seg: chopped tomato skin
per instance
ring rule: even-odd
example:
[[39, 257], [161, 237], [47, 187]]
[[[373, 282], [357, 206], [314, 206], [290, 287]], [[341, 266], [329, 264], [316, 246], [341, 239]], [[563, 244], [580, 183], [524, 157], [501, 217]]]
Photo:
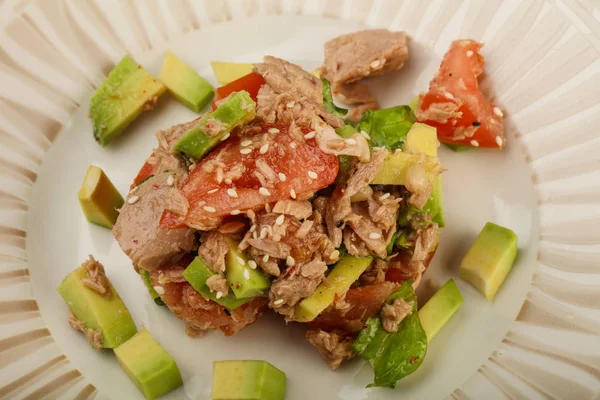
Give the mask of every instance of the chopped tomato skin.
[[418, 120], [436, 128], [439, 140], [446, 143], [489, 148], [502, 148], [506, 144], [503, 132], [503, 114], [499, 109], [485, 99], [479, 88], [478, 77], [482, 74], [485, 61], [479, 52], [483, 45], [472, 40], [458, 40], [453, 42], [449, 50], [443, 58], [440, 69], [430, 84], [429, 91], [421, 96], [416, 114]]
[[140, 170], [134, 180], [130, 187], [130, 189], [131, 189], [150, 177], [155, 173], [155, 167], [154, 165], [147, 162], [145, 162], [145, 163]]
[[216, 103], [220, 100], [225, 98], [232, 93], [244, 90], [248, 92], [251, 98], [256, 102], [258, 92], [261, 86], [265, 84], [264, 78], [258, 74], [253, 72], [235, 80], [224, 86], [220, 87], [215, 90], [215, 95], [212, 102], [212, 110], [217, 109]]
[[[289, 134], [287, 125], [261, 125], [249, 130], [242, 136], [233, 136], [222, 144], [192, 169], [180, 188], [189, 205], [188, 213], [182, 220], [166, 214], [161, 219], [161, 228], [176, 228], [172, 224], [184, 223], [189, 226], [204, 226], [218, 218], [251, 209], [257, 209], [269, 203], [317, 191], [328, 186], [334, 182], [338, 171], [338, 161], [336, 156], [323, 153], [314, 139], [297, 141]], [[308, 133], [309, 129], [303, 128], [303, 134]]]

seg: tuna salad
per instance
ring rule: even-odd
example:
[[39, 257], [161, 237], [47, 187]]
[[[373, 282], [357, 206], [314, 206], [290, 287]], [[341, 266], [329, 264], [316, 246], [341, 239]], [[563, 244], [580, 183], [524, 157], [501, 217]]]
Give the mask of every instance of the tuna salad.
[[[196, 338], [216, 329], [233, 336], [268, 312], [279, 314], [288, 324], [302, 324], [307, 338], [332, 370], [357, 355], [367, 359], [375, 371], [375, 386], [394, 386], [396, 381], [418, 369], [426, 353], [427, 339], [418, 317], [415, 291], [436, 252], [440, 230], [444, 225], [441, 176], [445, 170], [438, 158], [439, 141], [457, 145], [503, 147], [501, 114], [481, 97], [476, 84], [483, 65], [479, 43], [466, 40], [454, 42], [428, 92], [421, 95], [412, 104], [382, 108], [367, 84], [369, 76], [396, 73], [411, 60], [406, 35], [402, 32], [370, 30], [343, 35], [325, 43], [323, 66], [312, 73], [289, 61], [270, 55], [252, 66], [252, 71], [215, 90], [212, 110], [191, 121], [156, 132], [157, 145], [137, 174], [112, 226], [113, 235], [157, 301], [184, 322], [187, 335]], [[336, 101], [354, 107], [350, 110], [337, 106]]]

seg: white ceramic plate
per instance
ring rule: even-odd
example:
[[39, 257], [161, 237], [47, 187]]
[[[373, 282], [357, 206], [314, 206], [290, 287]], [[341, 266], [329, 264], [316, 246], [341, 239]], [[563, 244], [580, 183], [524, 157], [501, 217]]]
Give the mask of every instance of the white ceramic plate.
[[[0, 7], [0, 237], [0, 398], [142, 398], [109, 351], [97, 353], [66, 322], [66, 306], [55, 290], [63, 277], [91, 253], [104, 263], [107, 273], [140, 327], [145, 325], [177, 360], [186, 384], [164, 398], [209, 398], [213, 359], [266, 359], [288, 374], [288, 399], [331, 399], [456, 398], [594, 398], [600, 389], [600, 190], [600, 140], [596, 139], [600, 118], [600, 10], [590, 2], [410, 1], [138, 1], [20, 1], [8, 1]], [[482, 85], [507, 112], [507, 151], [478, 150], [455, 154], [443, 147], [439, 156], [449, 170], [444, 177], [446, 224], [438, 253], [425, 277], [436, 287], [455, 277], [466, 303], [430, 346], [423, 366], [394, 389], [364, 389], [373, 377], [370, 367], [358, 358], [332, 373], [296, 327], [269, 315], [230, 339], [216, 332], [195, 340], [186, 337], [183, 323], [151, 301], [142, 283], [109, 231], [86, 223], [75, 197], [88, 164], [101, 166], [123, 194], [155, 144], [154, 131], [194, 118], [194, 114], [166, 95], [153, 112], [144, 114], [114, 144], [103, 150], [93, 140], [88, 113], [89, 96], [118, 60], [127, 52], [156, 75], [167, 47], [211, 80], [210, 60], [259, 61], [265, 53], [283, 57], [311, 69], [322, 62], [323, 42], [339, 34], [360, 29], [366, 25], [408, 31], [412, 58], [402, 71], [370, 82], [384, 107], [407, 102], [427, 86], [450, 42], [458, 37], [485, 41], [486, 75]], [[518, 234], [520, 253], [512, 272], [492, 305], [458, 277], [458, 265], [470, 243], [487, 220], [512, 228]]]

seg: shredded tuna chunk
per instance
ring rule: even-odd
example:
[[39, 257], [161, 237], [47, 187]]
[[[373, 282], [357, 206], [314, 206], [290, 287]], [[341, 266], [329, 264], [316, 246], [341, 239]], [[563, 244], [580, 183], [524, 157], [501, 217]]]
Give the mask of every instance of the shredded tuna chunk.
[[376, 225], [379, 228], [386, 231], [396, 224], [396, 221], [398, 217], [398, 212], [400, 207], [399, 202], [403, 199], [399, 198], [396, 198], [392, 195], [390, 195], [383, 200], [380, 200], [383, 195], [383, 192], [377, 192], [368, 197], [368, 212], [371, 219]]
[[353, 172], [348, 181], [345, 193], [345, 196], [350, 197], [359, 192], [364, 187], [368, 185], [376, 177], [383, 165], [386, 157], [388, 156], [389, 151], [383, 147], [372, 152], [370, 161], [365, 163], [359, 163]]
[[359, 82], [342, 84], [335, 86], [334, 93], [343, 103], [356, 106], [345, 117], [355, 122], [359, 121], [363, 113], [367, 110], [376, 110], [380, 108], [379, 102], [374, 98], [370, 91], [368, 86]]
[[203, 337], [207, 330], [203, 330], [196, 327], [188, 323], [186, 326], [185, 331], [187, 336], [194, 339]]
[[345, 246], [349, 253], [354, 256], [359, 257], [369, 256], [370, 254], [369, 250], [366, 245], [354, 231], [350, 228], [346, 228], [343, 232], [343, 241]]
[[108, 296], [110, 293], [110, 289], [108, 281], [106, 277], [104, 268], [102, 264], [96, 260], [94, 258], [91, 254], [89, 257], [82, 265], [87, 273], [87, 277], [83, 278], [82, 281], [83, 285], [89, 288], [98, 294], [104, 296]]
[[177, 283], [186, 282], [182, 272], [186, 269], [182, 266], [175, 266], [170, 268], [156, 271], [158, 272], [157, 282], [162, 286], [169, 283]]
[[412, 315], [412, 302], [407, 302], [402, 299], [395, 299], [392, 304], [385, 304], [382, 306], [380, 314], [383, 327], [387, 332], [392, 333], [397, 332], [399, 325], [405, 317]]
[[222, 293], [219, 297], [228, 295], [229, 290], [229, 286], [227, 281], [224, 276], [219, 274], [215, 274], [210, 277], [206, 280], [206, 284], [211, 292], [216, 293]]
[[298, 266], [273, 282], [269, 295], [270, 299], [269, 306], [278, 312], [285, 310], [285, 314], [289, 311], [289, 307], [293, 307], [302, 299], [308, 297], [313, 294], [317, 287], [321, 282], [327, 269], [325, 262], [319, 261], [313, 261], [303, 265]]
[[296, 232], [296, 237], [299, 239], [304, 239], [308, 234], [312, 228], [314, 224], [314, 221], [310, 220], [305, 220], [300, 227]]
[[327, 204], [325, 219], [328, 233], [335, 247], [339, 247], [342, 241], [342, 231], [345, 225], [345, 218], [352, 212], [351, 205], [350, 196], [347, 196], [342, 186], [337, 186]]
[[81, 320], [78, 319], [70, 309], [69, 311], [68, 318], [68, 322], [70, 326], [74, 329], [83, 333], [92, 347], [97, 350], [102, 350], [102, 334], [100, 330], [96, 330], [86, 327]]
[[305, 336], [312, 345], [315, 346], [323, 358], [331, 369], [337, 369], [343, 361], [351, 358], [355, 355], [352, 349], [354, 338], [350, 337], [345, 337], [337, 333], [332, 333], [321, 330], [308, 330], [305, 334]]
[[450, 119], [460, 119], [462, 116], [462, 112], [458, 111], [460, 107], [460, 105], [454, 102], [448, 101], [449, 102], [435, 103], [431, 104], [426, 110], [421, 110], [420, 104], [415, 113], [415, 115], [418, 121], [435, 121], [443, 124], [447, 123]]
[[370, 285], [385, 282], [385, 274], [389, 267], [389, 263], [381, 259], [376, 259], [362, 275], [361, 274], [360, 280], [362, 284]]
[[358, 236], [374, 254], [384, 259], [387, 255], [387, 242], [385, 237], [385, 233], [369, 220], [360, 215], [352, 214], [348, 218], [347, 216], [346, 221]]
[[344, 139], [337, 134], [331, 125], [324, 122], [319, 118], [312, 117], [312, 128], [315, 130], [317, 143], [322, 151], [327, 154], [332, 154], [337, 156], [344, 155], [358, 157], [361, 162], [369, 162], [371, 155], [366, 137], [358, 133], [349, 138]]
[[265, 254], [271, 257], [282, 259], [287, 258], [290, 254], [291, 247], [285, 243], [281, 242], [277, 242], [271, 239], [248, 239], [248, 243], [252, 246], [260, 250]]
[[299, 94], [317, 104], [322, 104], [322, 83], [317, 77], [303, 70], [298, 66], [282, 59], [270, 56], [265, 56], [262, 63], [254, 64], [255, 71], [263, 77], [268, 85], [269, 85], [278, 93], [289, 92]]
[[226, 242], [225, 236], [218, 231], [212, 231], [203, 234], [201, 238], [202, 243], [198, 250], [198, 253], [212, 270], [216, 273], [221, 273], [225, 271], [225, 257], [229, 249], [229, 248]]
[[278, 213], [292, 216], [300, 220], [308, 218], [312, 213], [312, 205], [307, 201], [281, 200], [275, 204], [272, 210], [274, 213]]
[[423, 208], [428, 200], [433, 187], [429, 179], [429, 177], [425, 168], [420, 162], [408, 168], [405, 178], [406, 180], [405, 185], [407, 190], [412, 193], [412, 195], [408, 202], [418, 208]]

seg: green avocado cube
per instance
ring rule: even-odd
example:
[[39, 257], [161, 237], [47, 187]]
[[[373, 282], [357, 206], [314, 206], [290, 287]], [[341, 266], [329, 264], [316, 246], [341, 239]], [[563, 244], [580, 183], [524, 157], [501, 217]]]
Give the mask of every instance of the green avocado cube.
[[338, 298], [342, 298], [350, 287], [370, 265], [373, 259], [372, 257], [356, 257], [348, 255], [340, 259], [327, 276], [327, 279], [320, 284], [312, 295], [302, 300], [296, 307], [294, 313], [293, 320], [301, 322], [309, 322], [313, 320]]
[[266, 361], [258, 360], [229, 360], [225, 361], [213, 361], [213, 383], [211, 395], [212, 400], [284, 400], [286, 388], [286, 374]]
[[512, 268], [517, 254], [518, 239], [515, 233], [509, 229], [490, 222], [488, 221], [463, 259], [460, 266], [460, 274], [461, 278], [468, 282], [481, 292], [490, 301], [492, 301]]
[[[84, 280], [89, 277], [87, 269], [83, 265], [70, 273], [62, 282], [57, 289], [77, 319], [81, 321], [87, 329], [99, 330], [102, 335], [101, 344], [102, 348], [114, 348], [125, 342], [135, 334], [137, 330], [133, 320], [125, 305], [108, 279], [107, 280], [109, 290], [106, 295], [101, 295], [84, 284]], [[91, 260], [87, 262], [97, 262]]]
[[153, 299], [156, 305], [163, 306], [165, 305], [160, 296], [154, 287], [150, 278], [150, 275], [148, 271], [143, 269], [140, 269], [140, 274], [145, 285], [149, 293]]
[[419, 122], [413, 124], [407, 135], [403, 150], [413, 154], [424, 153], [429, 156], [436, 157], [438, 156], [438, 148], [440, 144], [437, 138], [437, 132], [436, 128]]
[[183, 154], [196, 160], [200, 160], [235, 128], [253, 120], [256, 114], [256, 104], [245, 90], [231, 94], [215, 111], [204, 115], [196, 125], [184, 134], [182, 138], [176, 143], [173, 150], [174, 154]]
[[260, 269], [253, 269], [249, 266], [247, 256], [242, 252], [238, 251], [238, 243], [233, 240], [228, 239], [229, 250], [226, 256], [226, 270], [225, 274], [228, 282], [237, 299], [250, 298], [260, 296], [265, 296], [271, 285], [270, 281]]
[[104, 82], [97, 90], [90, 100], [90, 114], [92, 121], [94, 137], [101, 146], [106, 146], [128, 126], [146, 109], [153, 107], [158, 97], [164, 93], [166, 89], [162, 83], [133, 60], [130, 56], [126, 55], [115, 67]]
[[206, 283], [206, 282], [214, 273], [204, 262], [201, 257], [196, 257], [188, 266], [183, 273], [184, 278], [189, 282], [194, 289], [205, 297], [231, 310], [235, 309], [253, 299], [251, 298], [243, 298], [239, 299], [229, 292], [229, 295], [217, 297], [217, 293], [211, 292]]
[[143, 329], [125, 343], [114, 349], [115, 354], [120, 364], [130, 378], [147, 399], [153, 399], [162, 395], [182, 385], [183, 383], [180, 372], [174, 360], [171, 356], [152, 336], [146, 329]]
[[434, 173], [439, 164], [438, 157], [426, 156], [423, 158], [422, 154], [412, 154], [400, 151], [395, 151], [388, 155], [384, 161], [384, 163], [377, 175], [369, 184], [386, 185], [405, 185], [406, 181], [406, 174], [410, 167], [421, 162], [430, 177], [430, 181], [433, 183], [436, 174]]
[[78, 194], [78, 199], [85, 216], [88, 221], [100, 226], [111, 229], [118, 216], [118, 210], [123, 205], [124, 201], [121, 195], [103, 171], [103, 170], [95, 166], [89, 166], [86, 173], [84, 180]]
[[463, 299], [453, 279], [450, 279], [442, 286], [418, 312], [421, 324], [427, 336], [428, 341], [431, 341], [443, 327], [459, 309], [463, 303]]
[[212, 85], [202, 77], [194, 70], [175, 55], [168, 49], [165, 54], [163, 63], [159, 78], [169, 91], [177, 100], [196, 113], [200, 113], [205, 106], [210, 102], [213, 96], [214, 92]]

